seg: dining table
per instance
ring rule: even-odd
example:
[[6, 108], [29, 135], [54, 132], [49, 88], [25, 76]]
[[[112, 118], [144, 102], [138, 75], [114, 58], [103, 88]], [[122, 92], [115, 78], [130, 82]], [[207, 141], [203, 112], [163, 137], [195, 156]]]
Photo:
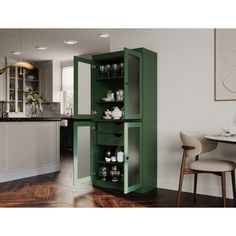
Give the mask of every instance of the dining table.
[[236, 134], [224, 133], [220, 134], [209, 134], [205, 136], [206, 139], [215, 141], [219, 142], [228, 143], [236, 143]]

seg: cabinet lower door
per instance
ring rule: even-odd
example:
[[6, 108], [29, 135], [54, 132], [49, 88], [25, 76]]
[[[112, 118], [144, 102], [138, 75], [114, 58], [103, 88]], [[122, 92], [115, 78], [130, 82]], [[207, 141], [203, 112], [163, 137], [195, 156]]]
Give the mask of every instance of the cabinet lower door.
[[77, 185], [82, 182], [90, 180], [90, 176], [91, 163], [90, 159], [91, 153], [91, 148], [93, 140], [91, 134], [91, 130], [93, 126], [93, 122], [88, 122], [84, 121], [86, 122], [74, 122], [74, 148], [73, 167], [74, 169], [73, 173], [74, 185]]
[[141, 188], [141, 182], [142, 164], [141, 160], [142, 154], [142, 123], [140, 122], [126, 122], [124, 128], [125, 137], [124, 138], [124, 171], [124, 192], [125, 194], [139, 189]]

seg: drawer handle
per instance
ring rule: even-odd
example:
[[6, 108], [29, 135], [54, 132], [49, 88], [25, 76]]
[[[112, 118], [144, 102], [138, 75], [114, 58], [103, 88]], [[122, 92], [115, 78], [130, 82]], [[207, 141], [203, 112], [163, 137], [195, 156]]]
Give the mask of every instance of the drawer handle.
[[123, 123], [121, 122], [115, 122], [116, 125], [121, 125]]
[[117, 133], [113, 134], [117, 137], [121, 137], [123, 135], [118, 133]]

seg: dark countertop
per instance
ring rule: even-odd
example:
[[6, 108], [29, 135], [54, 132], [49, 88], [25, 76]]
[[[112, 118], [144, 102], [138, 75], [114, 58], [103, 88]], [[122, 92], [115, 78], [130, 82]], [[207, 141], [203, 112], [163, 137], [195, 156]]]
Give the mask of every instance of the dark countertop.
[[61, 118], [59, 117], [11, 117], [7, 118], [0, 118], [0, 122], [28, 122], [43, 121], [61, 121]]

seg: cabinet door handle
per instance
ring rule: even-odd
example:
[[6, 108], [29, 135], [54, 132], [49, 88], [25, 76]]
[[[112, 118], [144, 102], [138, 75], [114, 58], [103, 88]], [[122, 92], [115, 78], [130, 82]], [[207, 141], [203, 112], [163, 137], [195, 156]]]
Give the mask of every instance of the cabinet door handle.
[[92, 115], [96, 115], [98, 113], [96, 111], [92, 110]]
[[129, 157], [127, 155], [126, 160], [129, 160]]

